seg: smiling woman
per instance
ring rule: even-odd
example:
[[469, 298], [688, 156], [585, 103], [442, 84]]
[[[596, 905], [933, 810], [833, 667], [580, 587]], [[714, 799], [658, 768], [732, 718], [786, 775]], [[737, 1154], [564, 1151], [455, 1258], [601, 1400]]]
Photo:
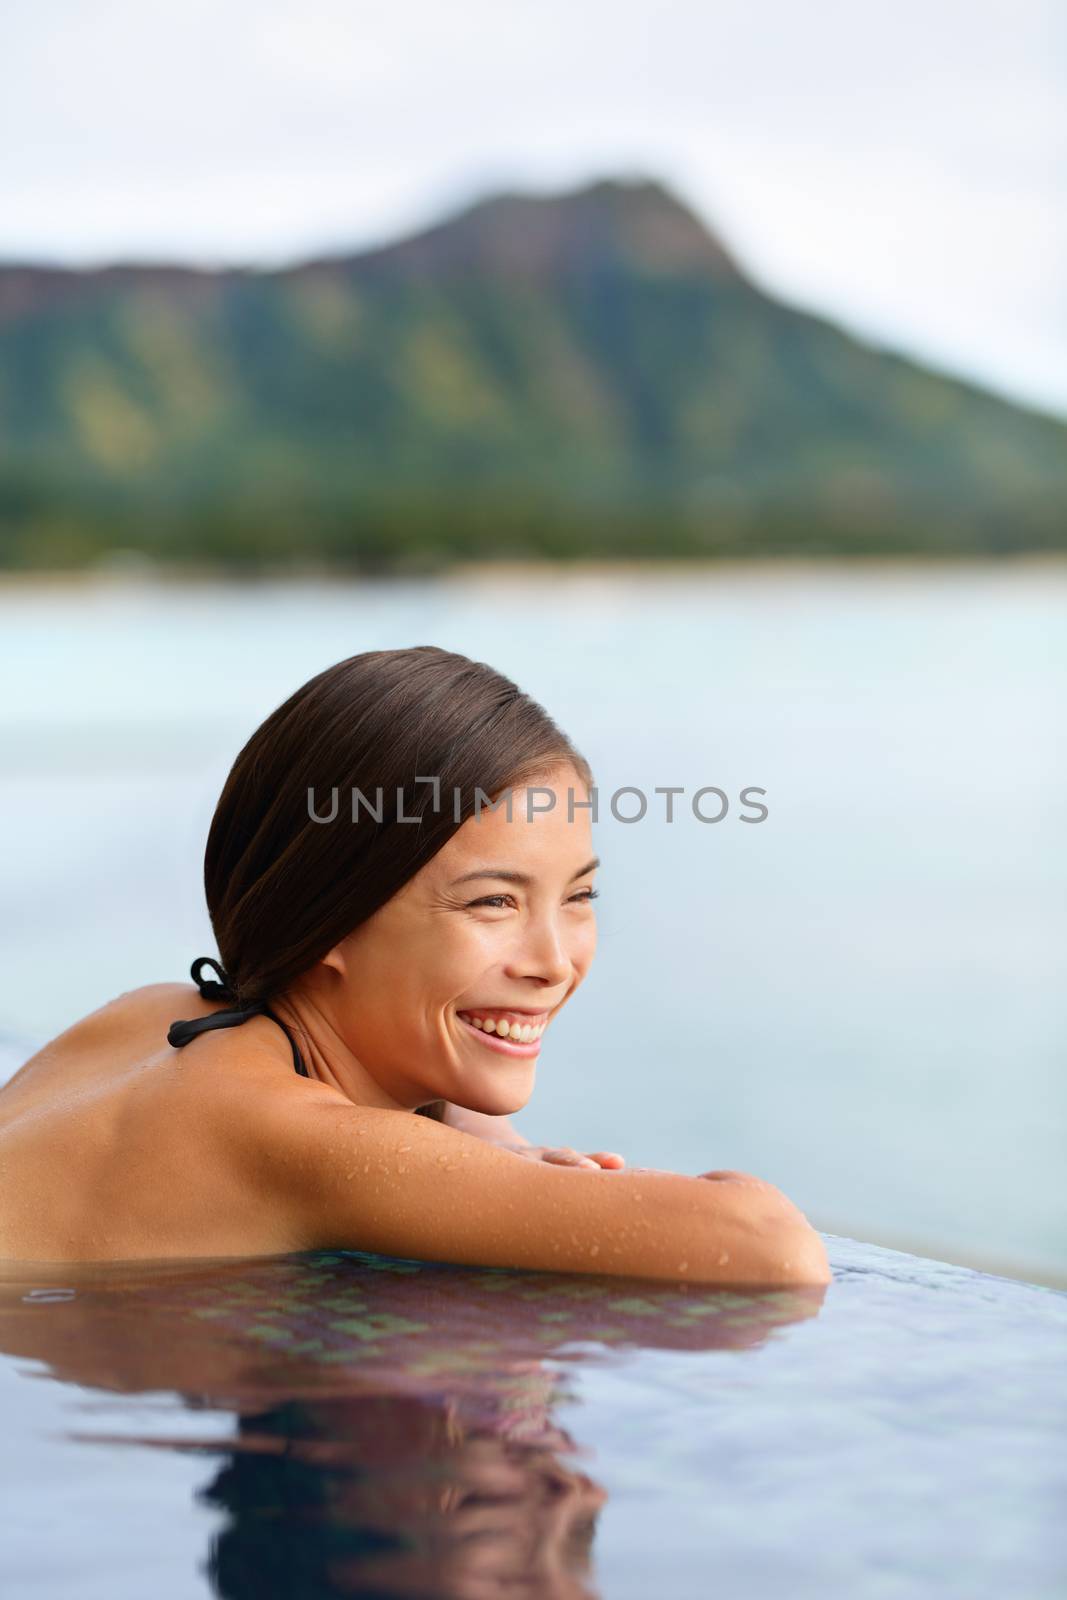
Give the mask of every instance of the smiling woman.
[[[737, 1172], [707, 1172], [698, 1178], [626, 1167], [618, 1153], [532, 1147], [507, 1121], [531, 1096], [539, 1054], [553, 1020], [587, 975], [596, 947], [588, 765], [541, 707], [489, 666], [428, 646], [356, 655], [315, 676], [272, 713], [239, 753], [219, 799], [206, 846], [205, 890], [221, 962], [199, 957], [191, 970], [197, 988], [163, 982], [119, 996], [74, 1025], [33, 1057], [0, 1093], [0, 1257], [44, 1261], [245, 1255], [339, 1246], [452, 1262], [726, 1282], [824, 1284], [830, 1277], [821, 1240], [774, 1186]], [[377, 813], [315, 815], [309, 795], [333, 788], [383, 794]]]

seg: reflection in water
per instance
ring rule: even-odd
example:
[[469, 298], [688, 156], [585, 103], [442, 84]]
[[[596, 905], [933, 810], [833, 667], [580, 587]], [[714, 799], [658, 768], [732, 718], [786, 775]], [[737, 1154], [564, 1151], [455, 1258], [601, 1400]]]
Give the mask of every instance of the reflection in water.
[[605, 1492], [576, 1462], [582, 1453], [554, 1416], [554, 1407], [575, 1401], [567, 1378], [582, 1362], [615, 1360], [634, 1349], [733, 1350], [760, 1346], [776, 1326], [816, 1315], [826, 1291], [816, 1288], [740, 1292], [640, 1281], [428, 1265], [346, 1252], [234, 1261], [45, 1267], [7, 1266], [0, 1281], [0, 1351], [41, 1361], [55, 1380], [122, 1394], [168, 1391], [192, 1411], [229, 1411], [235, 1419], [234, 1437], [74, 1435], [84, 1440], [200, 1452], [225, 1458], [198, 1498], [226, 1519], [212, 1539], [205, 1570], [213, 1592], [224, 1597], [379, 1595], [481, 1597], [516, 1592], [569, 1600], [596, 1594], [591, 1548]]
[[590, 1549], [604, 1490], [559, 1459], [571, 1446], [565, 1433], [540, 1443], [510, 1440], [483, 1428], [465, 1429], [448, 1402], [431, 1406], [411, 1397], [383, 1396], [324, 1402], [291, 1402], [239, 1419], [240, 1444], [201, 1497], [229, 1514], [226, 1526], [214, 1542], [208, 1570], [220, 1596], [386, 1594], [488, 1596], [502, 1589], [563, 1597], [589, 1595]]

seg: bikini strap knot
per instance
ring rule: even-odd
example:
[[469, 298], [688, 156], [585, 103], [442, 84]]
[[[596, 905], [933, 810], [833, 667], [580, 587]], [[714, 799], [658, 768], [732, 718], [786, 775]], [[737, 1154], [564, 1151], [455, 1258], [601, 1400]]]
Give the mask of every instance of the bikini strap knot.
[[[204, 999], [236, 1002], [236, 995], [229, 977], [219, 962], [210, 957], [200, 957], [193, 961], [190, 970], [191, 976], [201, 995]], [[217, 974], [217, 980], [203, 978], [200, 970], [205, 967], [211, 967]]]

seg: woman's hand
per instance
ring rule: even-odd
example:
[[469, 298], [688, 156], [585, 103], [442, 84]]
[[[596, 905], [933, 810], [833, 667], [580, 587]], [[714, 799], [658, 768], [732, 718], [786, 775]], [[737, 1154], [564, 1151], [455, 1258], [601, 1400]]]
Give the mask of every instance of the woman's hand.
[[446, 1125], [480, 1138], [498, 1147], [534, 1160], [589, 1169], [618, 1169], [625, 1166], [625, 1159], [617, 1153], [606, 1151], [587, 1153], [578, 1152], [570, 1147], [550, 1147], [533, 1145], [503, 1116], [486, 1115], [447, 1102], [444, 1119]]
[[501, 1147], [529, 1159], [567, 1166], [575, 1166], [590, 1169], [618, 1169], [625, 1166], [625, 1160], [619, 1153], [604, 1151], [581, 1153], [569, 1147], [553, 1147], [539, 1146], [526, 1143], [502, 1143]]

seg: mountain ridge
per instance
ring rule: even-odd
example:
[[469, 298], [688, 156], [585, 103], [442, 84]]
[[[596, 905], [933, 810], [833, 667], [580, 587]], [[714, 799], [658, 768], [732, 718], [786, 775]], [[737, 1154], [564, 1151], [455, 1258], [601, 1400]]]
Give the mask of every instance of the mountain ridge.
[[355, 268], [381, 263], [434, 271], [474, 267], [492, 274], [541, 277], [558, 270], [590, 270], [626, 253], [651, 270], [662, 272], [706, 271], [716, 277], [742, 280], [742, 270], [713, 231], [665, 185], [654, 179], [603, 179], [557, 194], [509, 190], [476, 199], [412, 234], [375, 246], [295, 263], [292, 270], [315, 267], [337, 261]]
[[117, 541], [171, 561], [193, 550], [249, 564], [267, 556], [371, 566], [507, 552], [524, 555], [962, 552], [1063, 548], [1067, 523], [1067, 424], [847, 332], [825, 316], [787, 305], [755, 284], [717, 233], [654, 178], [607, 178], [559, 194], [499, 193], [472, 202], [402, 239], [273, 268], [120, 263], [93, 269], [0, 265], [0, 566], [90, 560]]

